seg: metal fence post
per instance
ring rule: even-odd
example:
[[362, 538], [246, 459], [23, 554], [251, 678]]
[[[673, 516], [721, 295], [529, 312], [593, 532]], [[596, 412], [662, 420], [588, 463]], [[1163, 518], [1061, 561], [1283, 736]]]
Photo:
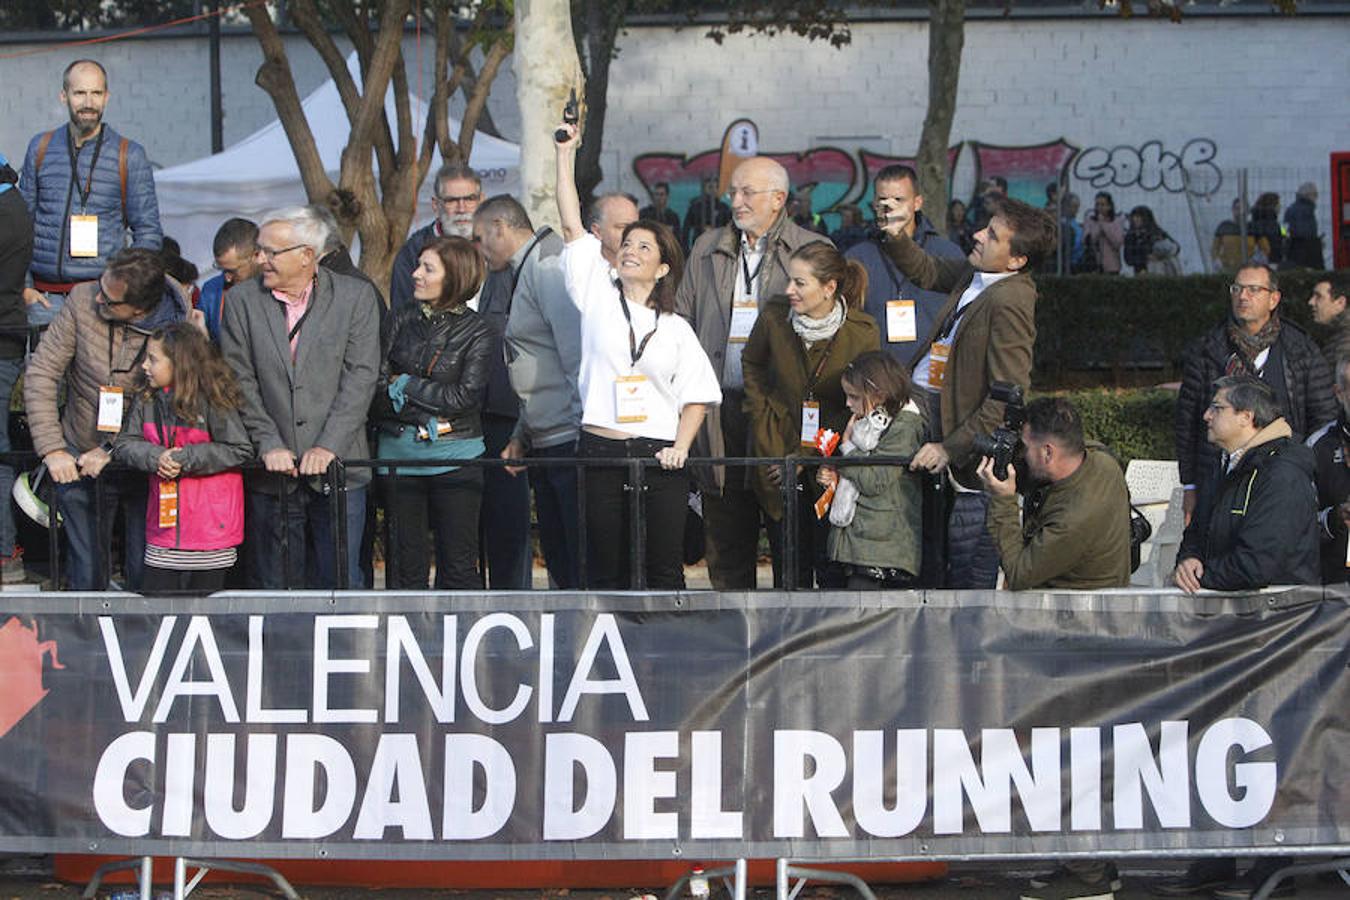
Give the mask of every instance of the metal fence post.
[[326, 472], [330, 503], [330, 514], [333, 520], [331, 532], [335, 537], [334, 557], [335, 561], [335, 579], [338, 590], [351, 590], [349, 564], [349, 554], [345, 463], [341, 458], [335, 458]]
[[792, 591], [797, 589], [797, 562], [799, 550], [797, 543], [798, 534], [797, 485], [796, 466], [791, 457], [784, 457], [782, 461], [780, 488], [782, 495], [783, 509], [782, 524], [783, 532], [780, 557], [780, 566], [783, 590]]
[[627, 461], [630, 488], [629, 509], [630, 514], [629, 543], [630, 585], [633, 590], [645, 590], [647, 586], [645, 566], [645, 549], [644, 494], [646, 489], [643, 458], [634, 458]]

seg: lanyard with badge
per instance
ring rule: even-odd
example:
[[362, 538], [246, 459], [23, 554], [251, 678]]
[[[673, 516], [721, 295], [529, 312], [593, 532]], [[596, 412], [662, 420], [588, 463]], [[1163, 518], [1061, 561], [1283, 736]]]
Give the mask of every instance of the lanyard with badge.
[[814, 398], [814, 389], [827, 363], [838, 332], [829, 340], [821, 357], [807, 383], [805, 398], [802, 403], [802, 411], [800, 441], [802, 448], [815, 448], [817, 437], [821, 427], [819, 402]]
[[968, 304], [953, 312], [937, 337], [930, 346], [929, 354], [928, 378], [930, 390], [941, 390], [945, 380], [945, 373], [953, 342], [952, 336], [960, 320], [972, 304]]
[[755, 284], [763, 269], [768, 256], [767, 248], [752, 273], [744, 247], [739, 257], [744, 279], [744, 293], [733, 297], [729, 341], [733, 343], [746, 343], [757, 319], [758, 313], [757, 291]]
[[[129, 373], [136, 368], [145, 352], [150, 338], [146, 337], [130, 366], [121, 369], [114, 367], [114, 328], [109, 326], [108, 339], [109, 383], [99, 388], [97, 419], [96, 425], [98, 432], [116, 434], [120, 432], [123, 422], [125, 397], [123, 388], [112, 383], [115, 375]], [[125, 347], [125, 326], [123, 329]]]
[[86, 214], [95, 171], [103, 143], [106, 130], [101, 127], [96, 141], [88, 176], [85, 185], [81, 186], [78, 173], [78, 155], [70, 130], [66, 128], [66, 133], [69, 155], [72, 185], [80, 200], [80, 213], [71, 213], [69, 226], [70, 244], [70, 256], [80, 258], [94, 258], [99, 255], [98, 236], [98, 216]]
[[[160, 529], [176, 528], [178, 521], [178, 479], [161, 479], [159, 487], [158, 510], [158, 522]], [[166, 424], [166, 420], [172, 422], [173, 418], [172, 411], [164, 409], [167, 405], [167, 394], [161, 389], [154, 395], [153, 410], [156, 427], [161, 445], [168, 449], [175, 448], [177, 428]]]
[[647, 376], [634, 371], [647, 346], [659, 327], [660, 313], [656, 310], [653, 328], [638, 343], [627, 301], [621, 288], [618, 295], [628, 328], [631, 367], [629, 376], [618, 375], [615, 379], [615, 422], [625, 424], [642, 423], [649, 419], [652, 395], [652, 386]]
[[913, 299], [902, 299], [902, 281], [894, 264], [882, 250], [881, 258], [893, 285], [893, 296], [886, 304], [886, 331], [888, 343], [910, 343], [917, 339], [916, 304]]

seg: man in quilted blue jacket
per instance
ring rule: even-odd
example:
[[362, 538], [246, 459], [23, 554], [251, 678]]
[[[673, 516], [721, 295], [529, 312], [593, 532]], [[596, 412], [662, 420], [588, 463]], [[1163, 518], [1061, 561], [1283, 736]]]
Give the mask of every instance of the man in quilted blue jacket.
[[27, 147], [19, 188], [34, 219], [34, 250], [30, 271], [32, 284], [23, 291], [32, 325], [50, 321], [76, 283], [97, 279], [112, 255], [127, 246], [160, 249], [162, 235], [152, 170], [142, 146], [120, 135], [101, 120], [109, 97], [107, 71], [95, 60], [83, 59], [71, 63], [64, 71], [60, 101], [69, 111], [70, 123], [35, 135]]

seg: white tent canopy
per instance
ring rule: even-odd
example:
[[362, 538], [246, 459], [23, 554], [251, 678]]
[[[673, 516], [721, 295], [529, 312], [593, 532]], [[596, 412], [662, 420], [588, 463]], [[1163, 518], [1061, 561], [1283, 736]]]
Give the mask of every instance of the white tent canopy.
[[[184, 257], [206, 273], [213, 263], [211, 244], [218, 227], [228, 218], [238, 216], [258, 221], [267, 211], [308, 202], [291, 146], [279, 118], [220, 153], [154, 172], [164, 234], [179, 241]], [[328, 176], [336, 183], [350, 131], [348, 118], [334, 81], [330, 79], [302, 100], [302, 106]], [[520, 146], [479, 132], [475, 137], [470, 163], [482, 178], [485, 195], [519, 192]], [[418, 221], [429, 221], [433, 177], [428, 177], [419, 191]], [[428, 106], [414, 95], [410, 97], [413, 121], [420, 137]], [[392, 87], [386, 95], [386, 113], [391, 123], [395, 121]], [[348, 57], [348, 68], [359, 78], [355, 53]], [[457, 136], [461, 124], [451, 118], [450, 133]], [[432, 174], [441, 163], [436, 151], [431, 168]]]

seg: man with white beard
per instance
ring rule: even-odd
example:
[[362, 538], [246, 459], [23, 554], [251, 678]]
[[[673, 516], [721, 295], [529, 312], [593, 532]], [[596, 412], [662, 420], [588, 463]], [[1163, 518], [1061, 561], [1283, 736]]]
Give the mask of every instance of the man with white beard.
[[422, 250], [429, 241], [442, 236], [452, 236], [472, 239], [474, 214], [482, 200], [481, 178], [469, 165], [448, 164], [441, 167], [436, 174], [432, 206], [437, 216], [430, 224], [412, 233], [399, 251], [392, 271], [390, 291], [390, 310], [395, 310], [412, 299], [412, 274]]

